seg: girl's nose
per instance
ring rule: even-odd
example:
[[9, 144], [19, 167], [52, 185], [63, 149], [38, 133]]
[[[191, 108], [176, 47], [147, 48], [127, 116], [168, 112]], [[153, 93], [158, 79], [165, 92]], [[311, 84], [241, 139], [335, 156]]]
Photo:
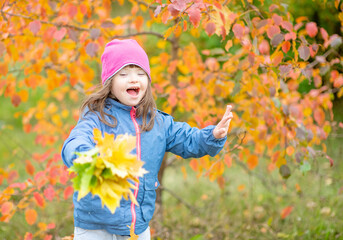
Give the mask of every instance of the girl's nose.
[[137, 78], [134, 74], [130, 74], [129, 77], [129, 81], [130, 83], [134, 83], [138, 82]]

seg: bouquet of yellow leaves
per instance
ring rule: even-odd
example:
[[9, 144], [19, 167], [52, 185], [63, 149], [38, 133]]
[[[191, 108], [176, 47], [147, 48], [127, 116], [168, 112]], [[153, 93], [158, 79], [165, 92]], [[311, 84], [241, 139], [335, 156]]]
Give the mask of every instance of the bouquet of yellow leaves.
[[114, 140], [114, 135], [105, 133], [104, 137], [102, 137], [101, 131], [94, 128], [93, 133], [96, 144], [95, 148], [86, 152], [77, 153], [78, 157], [68, 171], [76, 173], [76, 177], [72, 179], [74, 189], [78, 191], [78, 201], [90, 192], [94, 195], [98, 195], [102, 202], [102, 206], [106, 205], [113, 214], [116, 208], [120, 205], [120, 201], [123, 196], [127, 200], [129, 199], [136, 204], [138, 204], [131, 190], [136, 188], [131, 182], [138, 182], [138, 177], [142, 177], [147, 171], [142, 168], [144, 162], [138, 160], [136, 156], [130, 153], [136, 146], [136, 137], [127, 135], [118, 135]]

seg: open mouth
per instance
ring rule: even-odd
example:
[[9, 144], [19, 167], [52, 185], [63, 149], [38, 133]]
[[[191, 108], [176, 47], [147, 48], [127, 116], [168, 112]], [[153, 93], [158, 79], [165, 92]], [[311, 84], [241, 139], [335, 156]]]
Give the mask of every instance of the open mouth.
[[133, 88], [129, 88], [126, 90], [129, 95], [133, 96], [137, 96], [139, 94], [140, 88], [138, 87], [131, 87]]

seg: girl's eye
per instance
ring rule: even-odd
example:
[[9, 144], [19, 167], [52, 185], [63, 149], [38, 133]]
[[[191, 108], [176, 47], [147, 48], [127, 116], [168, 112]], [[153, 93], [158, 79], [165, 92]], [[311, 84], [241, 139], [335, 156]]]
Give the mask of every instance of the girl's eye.
[[121, 73], [118, 75], [123, 76], [127, 76], [127, 74], [125, 73]]

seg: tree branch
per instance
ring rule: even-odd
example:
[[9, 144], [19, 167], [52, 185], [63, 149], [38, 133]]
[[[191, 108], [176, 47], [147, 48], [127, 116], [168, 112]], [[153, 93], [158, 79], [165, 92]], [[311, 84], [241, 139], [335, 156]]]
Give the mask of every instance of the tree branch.
[[155, 5], [150, 5], [143, 1], [138, 0], [134, 0], [136, 3], [146, 6], [148, 8], [155, 9], [158, 7]]
[[[89, 31], [92, 29], [86, 28], [85, 28], [69, 24], [55, 23], [54, 23], [47, 21], [36, 19], [35, 19], [31, 17], [19, 14], [12, 13], [6, 12], [1, 9], [0, 11], [3, 16], [4, 16], [4, 14], [14, 17], [18, 17], [34, 21], [35, 20], [37, 20], [43, 24], [47, 24], [52, 25], [59, 27], [65, 27], [72, 28], [76, 30], [83, 31]], [[4, 17], [5, 19], [7, 18], [5, 17]]]
[[170, 189], [165, 187], [161, 185], [160, 184], [160, 188], [164, 191], [168, 192], [169, 194], [175, 198], [180, 202], [186, 206], [187, 208], [193, 212], [197, 212], [197, 209], [196, 209], [190, 204], [184, 200], [179, 196], [171, 190]]
[[[140, 35], [153, 35], [163, 39], [165, 39], [163, 35], [159, 33], [151, 31], [146, 31], [144, 32], [140, 32], [124, 35], [116, 35], [112, 36], [112, 39], [117, 38], [127, 38]], [[172, 43], [172, 40], [170, 38], [166, 38], [166, 40]]]

